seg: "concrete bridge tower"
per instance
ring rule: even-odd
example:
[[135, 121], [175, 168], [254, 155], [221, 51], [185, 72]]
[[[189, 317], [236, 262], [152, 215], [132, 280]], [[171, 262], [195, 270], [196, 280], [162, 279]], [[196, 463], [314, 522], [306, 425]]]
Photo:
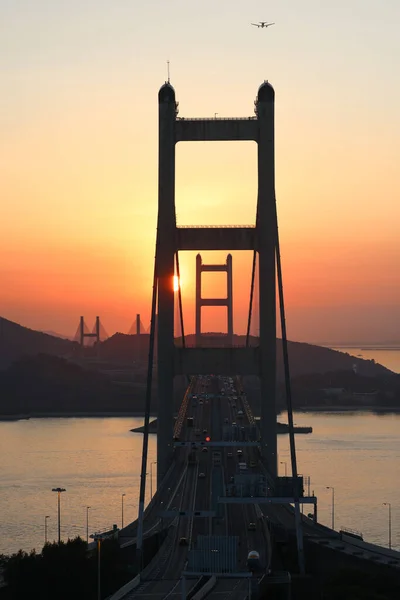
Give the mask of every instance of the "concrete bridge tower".
[[[261, 449], [271, 476], [277, 475], [277, 452], [275, 399], [276, 391], [276, 313], [275, 258], [276, 220], [274, 163], [274, 90], [267, 81], [259, 87], [256, 103], [256, 116], [232, 119], [201, 119], [179, 118], [174, 88], [167, 82], [159, 91], [159, 189], [156, 261], [158, 281], [158, 322], [157, 326], [158, 344], [158, 404], [159, 418], [158, 441], [158, 482], [162, 480], [170, 464], [173, 448], [173, 381], [175, 375], [213, 373], [247, 375], [258, 375], [261, 381], [262, 404], [261, 421]], [[176, 252], [188, 250], [240, 250], [257, 251], [259, 270], [260, 342], [258, 347], [244, 348], [182, 348], [174, 346], [174, 257]], [[258, 144], [258, 200], [254, 227], [211, 227], [181, 228], [176, 226], [175, 199], [175, 144], [182, 141], [217, 141], [252, 140]]]
[[[202, 347], [201, 320], [201, 310], [203, 306], [222, 306], [227, 308], [227, 344], [232, 346], [233, 342], [233, 287], [232, 264], [232, 255], [228, 254], [225, 264], [203, 264], [201, 254], [196, 255], [196, 289], [195, 320], [196, 346]], [[227, 272], [227, 291], [226, 298], [203, 298], [201, 281], [203, 272]]]

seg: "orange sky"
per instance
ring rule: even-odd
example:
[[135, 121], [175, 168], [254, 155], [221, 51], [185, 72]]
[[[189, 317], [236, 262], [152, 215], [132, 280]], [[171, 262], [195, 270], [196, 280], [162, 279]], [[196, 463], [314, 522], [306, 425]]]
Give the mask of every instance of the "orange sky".
[[[99, 313], [107, 332], [128, 331], [138, 311], [148, 323], [157, 203], [157, 92], [165, 77], [165, 60], [169, 58], [181, 116], [251, 116], [258, 85], [267, 77], [276, 89], [276, 180], [289, 338], [314, 341], [399, 340], [400, 294], [399, 271], [400, 171], [397, 166], [400, 147], [400, 86], [393, 70], [400, 56], [398, 29], [399, 3], [362, 2], [354, 18], [345, 0], [335, 3], [335, 11], [309, 0], [300, 8], [295, 0], [271, 3], [269, 10], [277, 25], [264, 33], [247, 26], [255, 15], [266, 16], [263, 2], [252, 2], [252, 14], [238, 3], [226, 29], [228, 3], [197, 5], [172, 2], [167, 15], [163, 3], [134, 8], [125, 0], [107, 8], [91, 2], [84, 8], [73, 0], [68, 12], [38, 0], [34, 9], [0, 8], [0, 61], [4, 75], [0, 87], [0, 315], [34, 328], [73, 334], [83, 313], [89, 325]], [[256, 195], [256, 146], [251, 143], [197, 143], [177, 145], [177, 211], [179, 224], [245, 224], [254, 222]], [[251, 257], [234, 254], [235, 328], [239, 333], [245, 330]], [[194, 252], [181, 257], [186, 330], [193, 330]], [[219, 328], [220, 314], [210, 313], [205, 320], [206, 329]], [[343, 17], [339, 45], [337, 27], [329, 26], [333, 18]], [[171, 26], [166, 32], [162, 26], [167, 17]]]

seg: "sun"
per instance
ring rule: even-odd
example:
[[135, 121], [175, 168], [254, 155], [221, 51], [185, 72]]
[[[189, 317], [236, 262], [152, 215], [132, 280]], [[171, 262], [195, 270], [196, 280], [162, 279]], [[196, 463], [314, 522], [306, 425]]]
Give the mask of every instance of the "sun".
[[174, 275], [173, 282], [173, 286], [174, 292], [176, 292], [178, 291], [180, 286], [181, 286], [181, 282], [179, 282], [179, 279], [177, 275]]

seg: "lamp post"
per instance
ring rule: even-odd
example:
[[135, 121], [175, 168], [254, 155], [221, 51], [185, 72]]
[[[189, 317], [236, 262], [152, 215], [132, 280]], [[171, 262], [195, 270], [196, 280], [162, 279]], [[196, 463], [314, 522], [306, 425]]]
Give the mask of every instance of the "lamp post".
[[97, 542], [98, 567], [97, 574], [97, 600], [101, 600], [101, 543], [104, 539], [102, 535], [98, 534], [93, 534], [89, 537]]
[[60, 501], [61, 493], [66, 491], [66, 489], [59, 487], [57, 488], [53, 488], [52, 490], [53, 492], [57, 492], [58, 496], [58, 542], [60, 545], [61, 539], [61, 534], [60, 515]]
[[121, 496], [121, 518], [122, 524], [121, 529], [123, 529], [124, 525], [124, 498], [126, 494], [124, 492]]
[[153, 461], [155, 462], [151, 462], [150, 469], [150, 474], [151, 472], [150, 479], [150, 486], [151, 500], [153, 497], [153, 474], [152, 467], [157, 464], [157, 461]]
[[287, 462], [285, 461], [281, 461], [280, 464], [283, 465], [284, 465], [285, 475], [286, 478], [287, 476]]
[[88, 544], [89, 534], [89, 511], [91, 507], [90, 506], [86, 506], [86, 539]]
[[391, 503], [385, 502], [383, 504], [384, 506], [388, 506], [388, 529], [389, 545], [389, 549], [391, 549]]
[[45, 517], [45, 523], [44, 521], [45, 529], [45, 544], [47, 544], [47, 521], [50, 517], [51, 516], [47, 515]]
[[331, 527], [333, 531], [334, 529], [334, 524], [335, 506], [335, 492], [334, 487], [330, 486], [326, 486], [326, 489], [330, 489], [332, 492], [332, 510], [331, 515], [332, 523]]

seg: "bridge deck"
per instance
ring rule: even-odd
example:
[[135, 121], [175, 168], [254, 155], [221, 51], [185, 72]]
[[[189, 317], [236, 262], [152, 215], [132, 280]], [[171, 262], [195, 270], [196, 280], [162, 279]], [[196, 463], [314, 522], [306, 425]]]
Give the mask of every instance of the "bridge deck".
[[[261, 461], [258, 446], [236, 446], [199, 447], [194, 451], [191, 444], [175, 447], [174, 463], [149, 507], [146, 511], [145, 534], [150, 535], [162, 524], [160, 516], [162, 512], [172, 516], [164, 519], [164, 525], [169, 527], [169, 533], [159, 552], [142, 574], [143, 580], [139, 586], [124, 596], [124, 600], [168, 598], [172, 600], [182, 597], [181, 581], [183, 573], [187, 571], [189, 552], [195, 548], [200, 536], [238, 536], [236, 572], [248, 572], [247, 557], [250, 550], [257, 550], [260, 555], [261, 574], [270, 567], [272, 545], [269, 533], [271, 524], [288, 532], [295, 530], [294, 509], [287, 505], [272, 504], [218, 503], [228, 484], [238, 476], [238, 462], [247, 462], [247, 472], [266, 475], [265, 467]], [[192, 391], [196, 399], [185, 397], [185, 413], [180, 415], [180, 440], [199, 443], [209, 437], [213, 440], [221, 440], [223, 429], [227, 424], [237, 423], [241, 427], [249, 427], [255, 421], [245, 396], [239, 391], [239, 380], [231, 384], [227, 378], [198, 377], [195, 381]], [[313, 543], [327, 545], [341, 552], [400, 568], [400, 553], [369, 545], [354, 539], [342, 539], [339, 534], [303, 516], [303, 533]], [[243, 600], [248, 594], [249, 581], [243, 578], [227, 577], [221, 572], [216, 584], [207, 597], [211, 600], [218, 600], [229, 595], [230, 600]], [[122, 546], [134, 543], [136, 534], [136, 522], [122, 531], [120, 535]], [[186, 582], [186, 593], [199, 581], [196, 577]], [[209, 512], [210, 516], [194, 517], [196, 511]], [[188, 426], [187, 417], [193, 417], [193, 426]], [[195, 462], [188, 461], [190, 455], [195, 457]], [[224, 395], [220, 395], [220, 387], [224, 387]]]

